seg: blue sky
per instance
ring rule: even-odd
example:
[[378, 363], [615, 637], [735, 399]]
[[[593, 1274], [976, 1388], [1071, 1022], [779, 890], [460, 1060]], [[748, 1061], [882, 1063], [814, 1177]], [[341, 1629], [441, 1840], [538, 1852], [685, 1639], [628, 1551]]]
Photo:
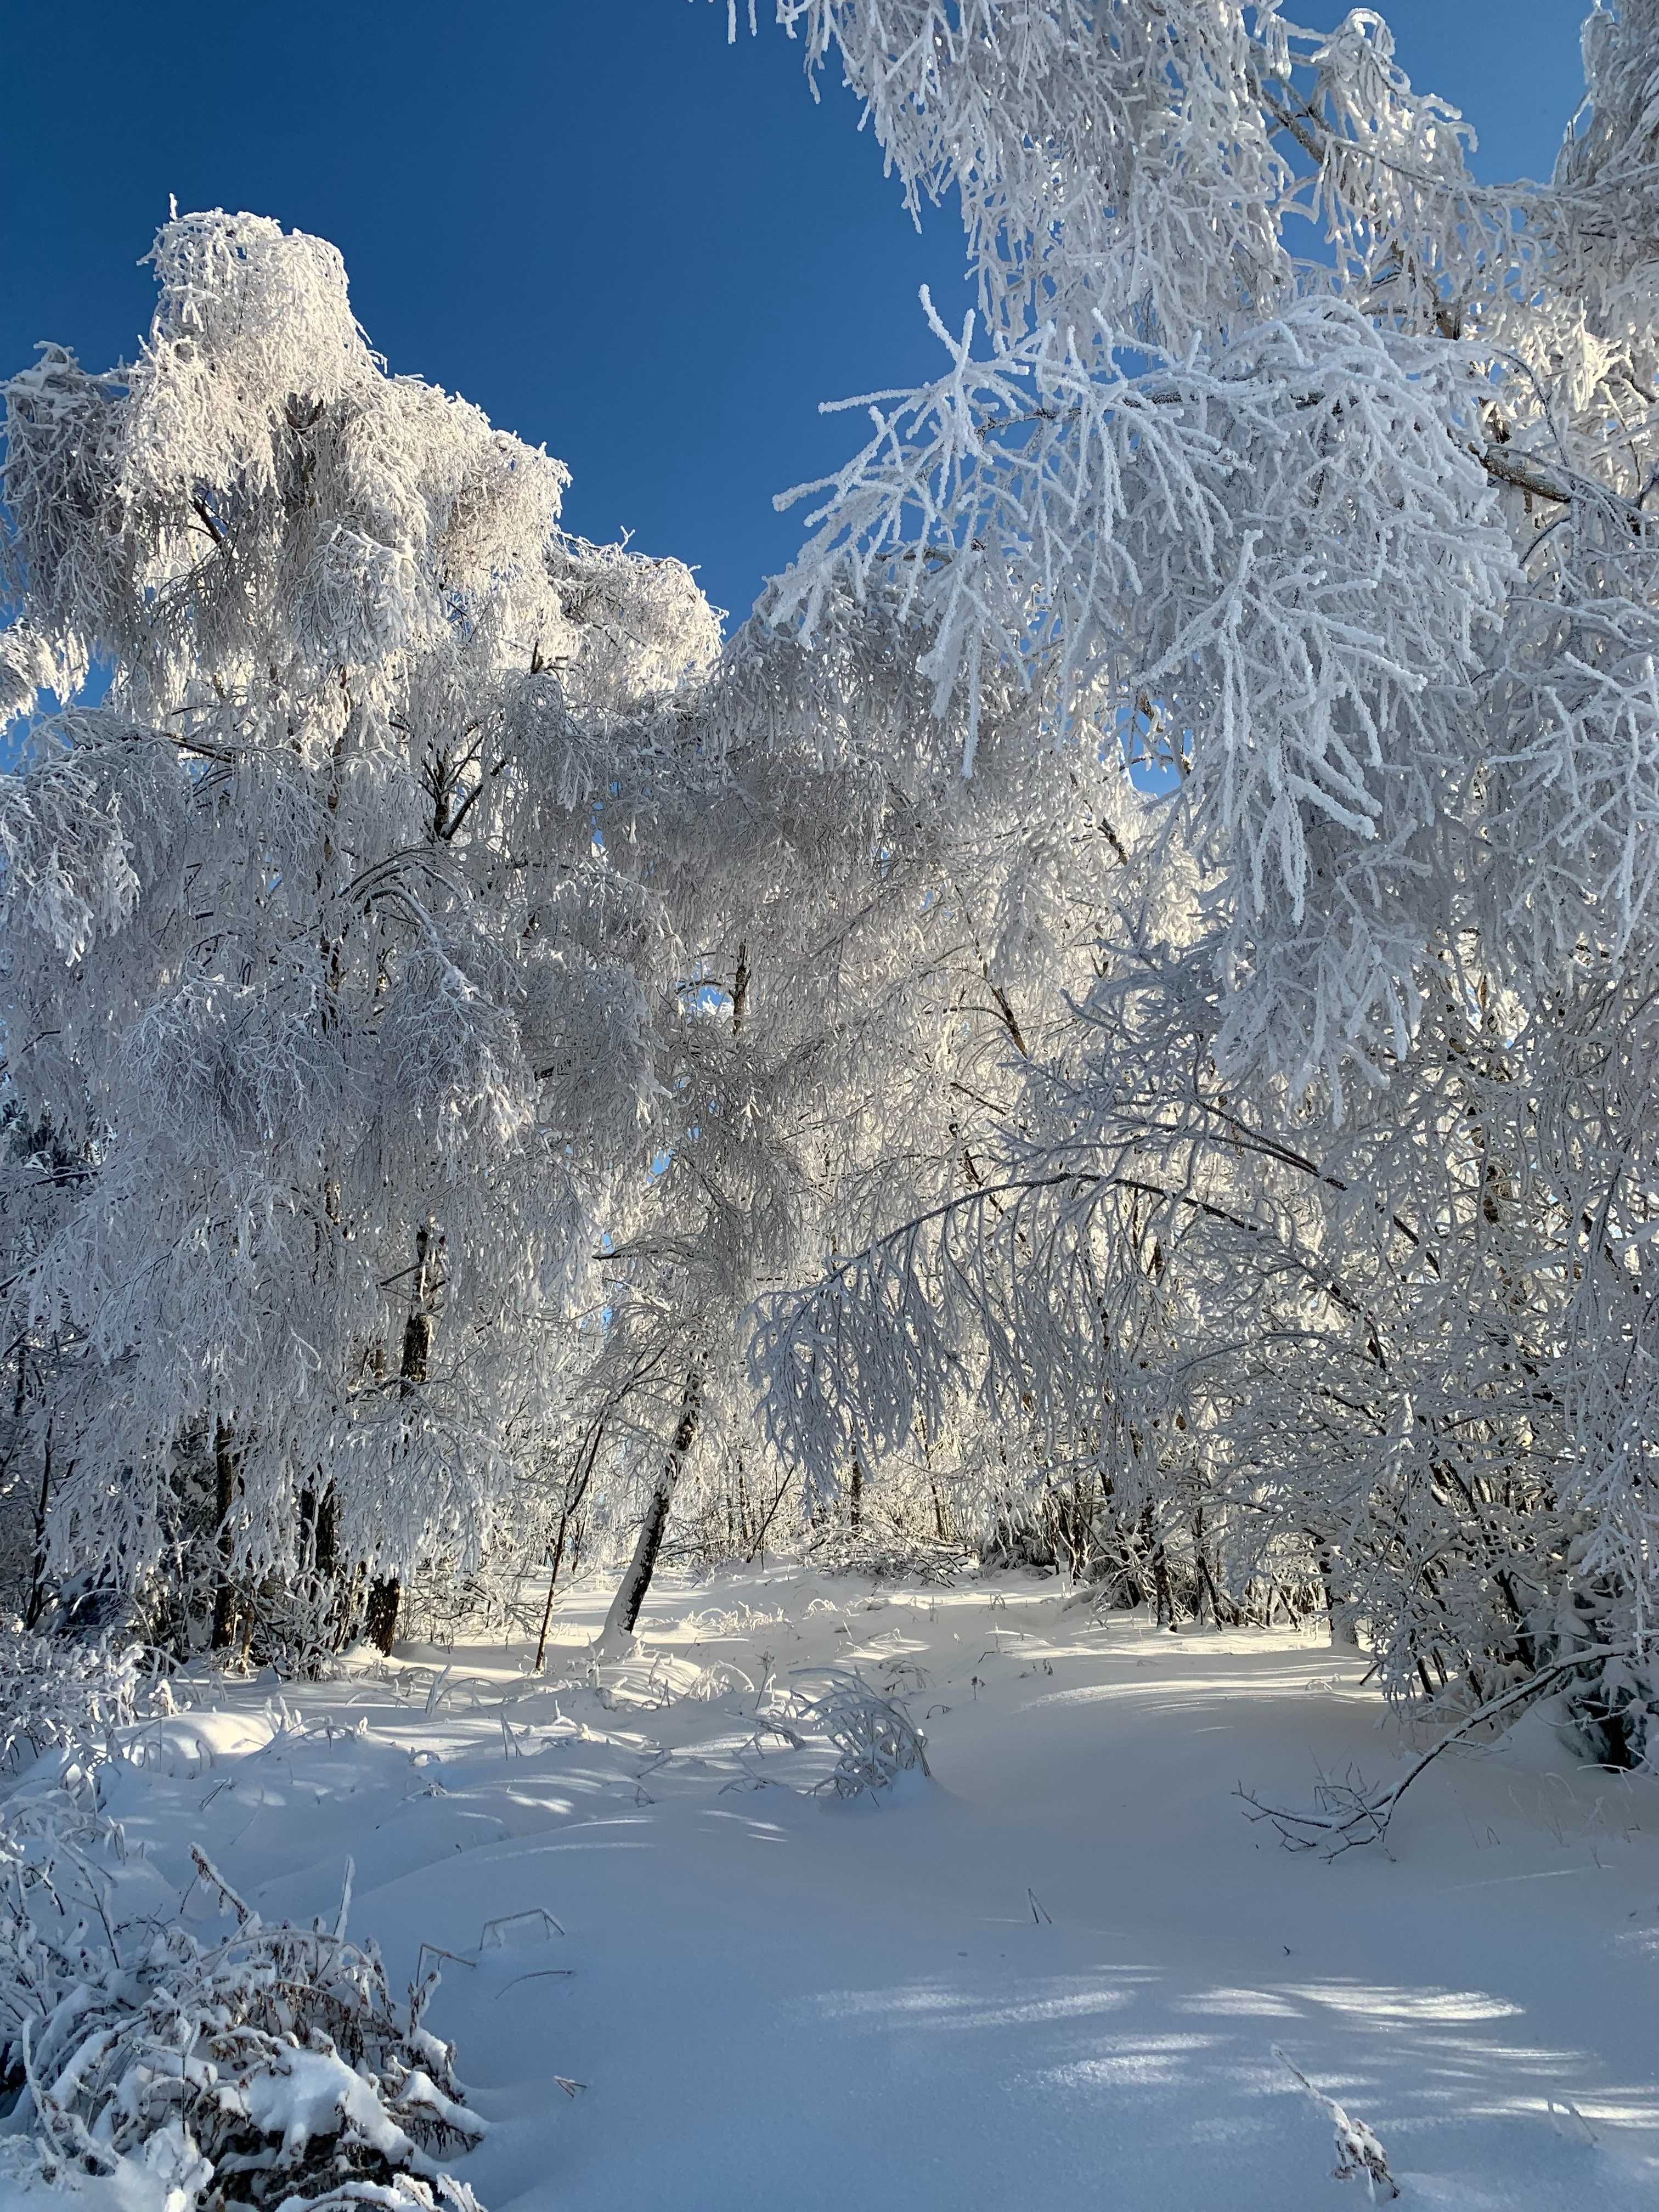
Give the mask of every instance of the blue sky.
[[[0, 176], [0, 374], [27, 364], [36, 338], [60, 339], [100, 368], [131, 349], [149, 316], [149, 273], [136, 265], [167, 206], [244, 208], [330, 237], [345, 253], [357, 315], [392, 365], [457, 391], [572, 466], [568, 526], [693, 561], [715, 602], [740, 614], [795, 549], [799, 517], [772, 511], [774, 492], [834, 466], [858, 436], [857, 419], [817, 416], [817, 402], [930, 376], [939, 358], [915, 301], [924, 281], [945, 310], [968, 304], [954, 219], [937, 214], [917, 237], [844, 94], [812, 106], [794, 48], [774, 28], [727, 47], [724, 6], [678, 0], [170, 0], [165, 8], [94, 0], [55, 13], [0, 0], [9, 87]], [[1576, 0], [1401, 0], [1388, 9], [1407, 70], [1459, 105], [1480, 131], [1485, 175], [1546, 172], [1580, 88]], [[1340, 9], [1294, 0], [1293, 19], [1323, 25]]]

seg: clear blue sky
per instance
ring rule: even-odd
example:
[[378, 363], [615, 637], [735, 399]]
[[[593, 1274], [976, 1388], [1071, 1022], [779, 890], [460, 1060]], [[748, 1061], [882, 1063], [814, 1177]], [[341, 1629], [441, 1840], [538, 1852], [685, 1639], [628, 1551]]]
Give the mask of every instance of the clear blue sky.
[[[944, 308], [967, 304], [954, 220], [939, 214], [917, 237], [844, 94], [811, 105], [794, 48], [773, 27], [727, 48], [724, 6], [685, 0], [86, 0], [60, 9], [0, 0], [9, 84], [0, 166], [0, 374], [27, 364], [36, 338], [59, 339], [100, 368], [130, 352], [149, 316], [149, 273], [136, 266], [174, 192], [181, 208], [246, 209], [331, 238], [345, 253], [357, 315], [392, 365], [457, 391], [572, 466], [568, 526], [693, 561], [715, 602], [740, 613], [795, 549], [799, 519], [773, 513], [772, 493], [830, 468], [852, 448], [858, 421], [817, 416], [817, 400], [922, 380], [938, 363], [915, 300], [925, 280]], [[1485, 175], [1546, 173], [1579, 91], [1577, 0], [1401, 0], [1387, 12], [1413, 80], [1443, 92], [1477, 125]], [[1340, 9], [1296, 0], [1296, 21], [1334, 22]]]

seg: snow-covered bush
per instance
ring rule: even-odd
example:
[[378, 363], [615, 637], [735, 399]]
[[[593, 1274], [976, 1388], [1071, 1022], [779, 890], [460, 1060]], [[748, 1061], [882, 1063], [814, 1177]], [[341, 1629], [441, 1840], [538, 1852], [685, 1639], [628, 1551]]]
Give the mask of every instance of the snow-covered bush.
[[815, 1537], [806, 1550], [811, 1565], [827, 1574], [854, 1574], [878, 1582], [902, 1582], [946, 1588], [978, 1564], [974, 1555], [961, 1546], [934, 1540], [896, 1527], [866, 1523], [857, 1528], [836, 1526]]
[[178, 1918], [122, 1911], [124, 1841], [116, 1823], [76, 1814], [60, 1800], [18, 1808], [0, 1829], [0, 2102], [9, 2131], [33, 2133], [47, 2176], [92, 2172], [152, 2185], [170, 2212], [234, 2205], [264, 2212], [337, 2212], [368, 2203], [390, 2212], [477, 2212], [471, 2191], [444, 2172], [441, 2160], [471, 2147], [485, 2131], [454, 2081], [452, 2051], [422, 2024], [435, 1977], [394, 2001], [375, 1948], [346, 1940], [346, 1897], [335, 1926], [264, 1925], [198, 1854], [198, 1878], [236, 1920], [233, 1933], [204, 1941]]
[[544, 1588], [536, 1587], [522, 1547], [505, 1538], [487, 1551], [477, 1571], [461, 1571], [451, 1559], [423, 1563], [405, 1591], [404, 1632], [410, 1641], [445, 1648], [465, 1641], [534, 1638], [545, 1597]]
[[110, 1755], [114, 1732], [150, 1712], [173, 1709], [167, 1683], [151, 1670], [139, 1645], [76, 1644], [14, 1626], [0, 1631], [0, 1769], [15, 1770], [28, 1757], [61, 1749], [96, 1759]]
[[915, 1771], [928, 1776], [924, 1739], [899, 1698], [882, 1694], [853, 1670], [828, 1668], [802, 1671], [802, 1686], [767, 1715], [764, 1729], [781, 1736], [794, 1748], [805, 1748], [813, 1738], [826, 1740], [838, 1753], [836, 1767], [819, 1787], [821, 1791], [845, 1800], [884, 1790], [903, 1772]]

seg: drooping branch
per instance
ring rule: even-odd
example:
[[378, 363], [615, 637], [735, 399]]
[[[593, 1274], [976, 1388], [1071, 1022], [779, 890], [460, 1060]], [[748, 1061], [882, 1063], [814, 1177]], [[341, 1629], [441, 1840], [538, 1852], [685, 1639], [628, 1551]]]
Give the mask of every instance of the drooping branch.
[[1343, 1783], [1322, 1783], [1318, 1793], [1323, 1802], [1312, 1812], [1267, 1804], [1241, 1785], [1237, 1792], [1249, 1809], [1248, 1818], [1269, 1820], [1293, 1848], [1311, 1849], [1328, 1840], [1334, 1855], [1345, 1850], [1385, 1840], [1394, 1816], [1407, 1791], [1442, 1753], [1495, 1720], [1506, 1718], [1508, 1726], [1542, 1695], [1573, 1673], [1637, 1656], [1634, 1643], [1598, 1647], [1551, 1663], [1477, 1707], [1414, 1760], [1400, 1781], [1380, 1792]]

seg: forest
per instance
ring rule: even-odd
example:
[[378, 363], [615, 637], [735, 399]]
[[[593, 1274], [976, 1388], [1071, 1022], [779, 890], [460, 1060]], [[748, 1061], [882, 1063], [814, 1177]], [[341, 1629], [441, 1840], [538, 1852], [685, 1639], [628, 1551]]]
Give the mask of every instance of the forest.
[[334, 246], [262, 214], [174, 211], [153, 240], [154, 320], [134, 359], [98, 370], [49, 343], [0, 392], [0, 2201], [132, 2212], [476, 2212], [594, 2203], [1303, 2207], [1364, 2192], [1462, 2208], [1659, 2203], [1651, 1837], [1659, 1821], [1659, 0], [1596, 5], [1547, 181], [1478, 181], [1471, 124], [1408, 78], [1376, 12], [1306, 31], [1260, 0], [738, 0], [698, 13], [711, 40], [793, 39], [811, 90], [845, 80], [908, 209], [958, 215], [975, 306], [951, 322], [926, 291], [935, 380], [852, 401], [841, 467], [788, 493], [800, 550], [745, 615], [714, 609], [684, 558], [570, 534], [564, 465], [374, 351]]

